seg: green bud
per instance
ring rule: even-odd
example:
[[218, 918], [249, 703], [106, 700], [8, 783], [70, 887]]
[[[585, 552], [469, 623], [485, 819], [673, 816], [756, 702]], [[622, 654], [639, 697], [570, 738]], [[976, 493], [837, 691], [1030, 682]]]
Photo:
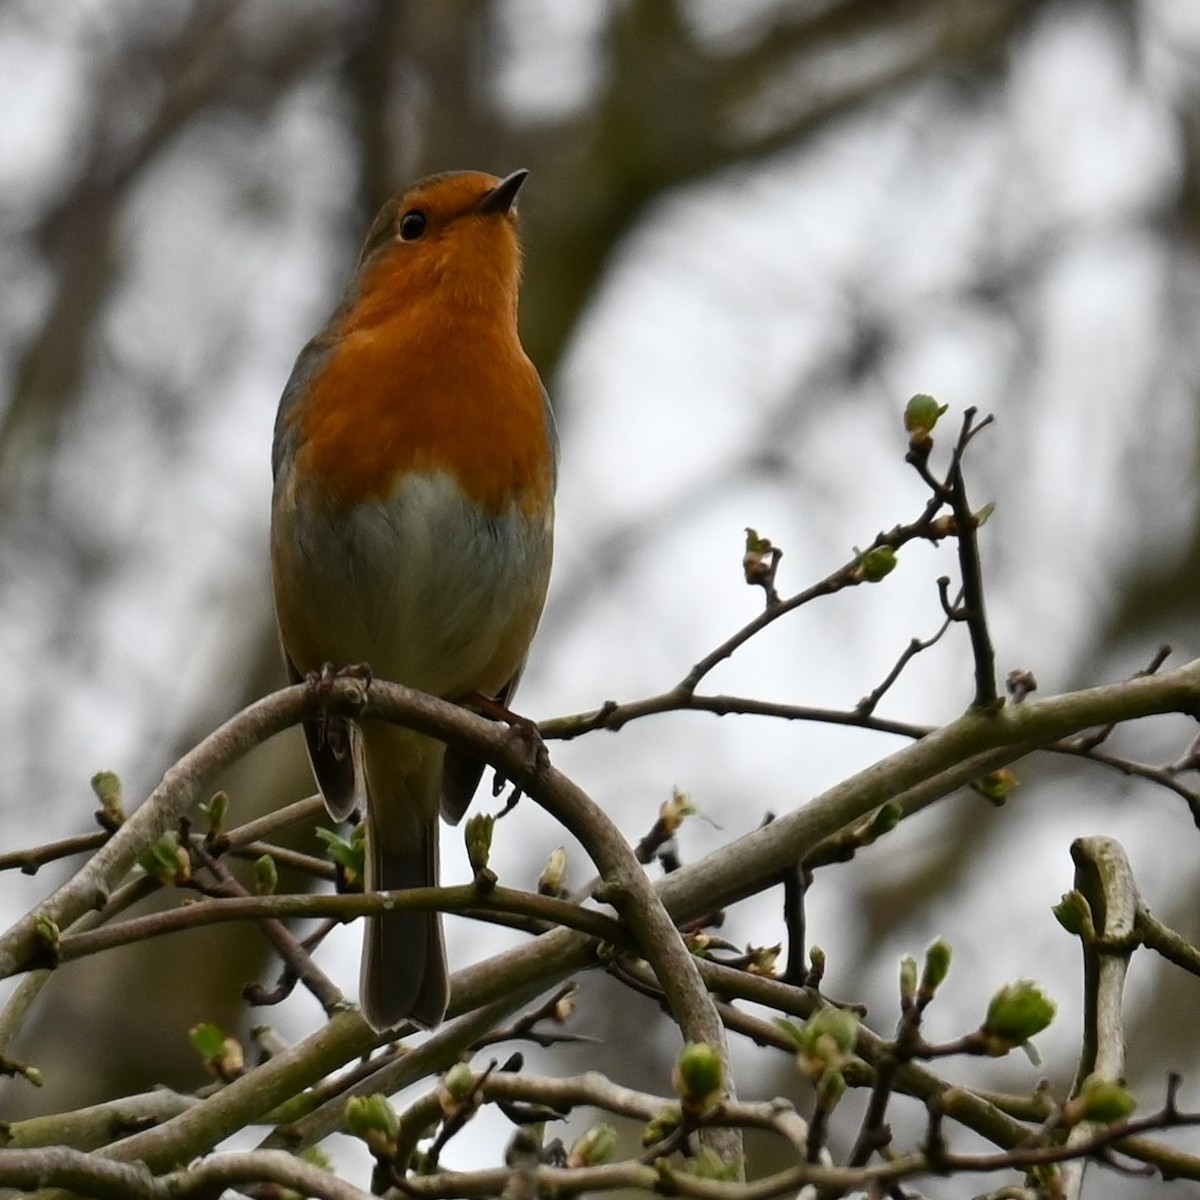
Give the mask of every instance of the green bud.
[[107, 807], [111, 805], [120, 806], [122, 787], [120, 777], [113, 771], [98, 771], [91, 777], [90, 785], [94, 793], [101, 804]]
[[751, 947], [749, 955], [749, 960], [745, 969], [749, 974], [772, 979], [776, 977], [778, 961], [782, 948], [780, 943], [772, 946], [764, 947]]
[[564, 847], [559, 846], [550, 853], [537, 881], [537, 890], [540, 895], [556, 897], [562, 897], [566, 895], [565, 879], [567, 863], [567, 853]]
[[1001, 768], [974, 779], [971, 784], [972, 789], [989, 800], [998, 807], [1003, 805], [1011, 791], [1019, 784], [1015, 775], [1009, 768]]
[[303, 1161], [324, 1170], [333, 1170], [333, 1165], [330, 1157], [320, 1146], [311, 1146], [301, 1151], [298, 1156]]
[[1049, 1026], [1056, 1012], [1056, 1005], [1045, 994], [1038, 985], [1028, 980], [1019, 980], [1000, 989], [991, 999], [982, 1032], [989, 1044], [987, 1052], [994, 1056], [1001, 1056], [1013, 1048], [1022, 1045]]
[[830, 1006], [821, 1009], [808, 1019], [804, 1026], [809, 1040], [830, 1037], [840, 1053], [847, 1054], [853, 1051], [857, 1038], [860, 1022], [859, 1016], [854, 1011]]
[[[742, 1163], [738, 1160], [726, 1160], [710, 1145], [702, 1144], [693, 1156], [683, 1160], [682, 1167], [685, 1174], [701, 1179], [717, 1182], [733, 1182], [739, 1179], [742, 1173]], [[664, 1185], [661, 1189], [664, 1194], [673, 1194], [679, 1189]]]
[[719, 1051], [709, 1044], [692, 1042], [684, 1044], [678, 1055], [673, 1075], [673, 1085], [681, 1100], [684, 1110], [696, 1113], [706, 1112], [720, 1102], [724, 1091], [724, 1065]]
[[822, 947], [814, 945], [809, 952], [809, 970], [805, 985], [818, 987], [826, 972], [827, 958]]
[[372, 1153], [378, 1156], [386, 1156], [393, 1151], [400, 1126], [399, 1117], [385, 1095], [377, 1093], [369, 1096], [355, 1096], [348, 1099], [344, 1111], [348, 1131], [365, 1142]]
[[189, 1039], [192, 1046], [205, 1060], [211, 1060], [220, 1054], [225, 1040], [225, 1034], [219, 1026], [209, 1023], [204, 1023], [192, 1027], [189, 1031]]
[[57, 957], [60, 948], [61, 932], [57, 922], [48, 914], [39, 910], [34, 917], [34, 927], [37, 938], [50, 953]]
[[90, 782], [91, 788], [102, 806], [96, 814], [96, 818], [101, 827], [114, 832], [126, 819], [122, 803], [122, 787], [120, 778], [116, 773], [109, 771], [100, 771], [93, 775]]
[[672, 1135], [680, 1126], [682, 1122], [682, 1113], [680, 1109], [675, 1107], [669, 1107], [662, 1110], [646, 1124], [642, 1132], [641, 1141], [643, 1146], [651, 1146], [663, 1141]]
[[478, 874], [488, 869], [495, 819], [492, 814], [480, 813], [474, 815], [467, 821], [464, 831], [464, 839], [472, 872]]
[[138, 857], [138, 864], [146, 873], [165, 885], [187, 882], [190, 877], [190, 861], [186, 851], [180, 846], [176, 833], [169, 831], [162, 835]]
[[922, 1005], [926, 1004], [932, 999], [938, 988], [944, 981], [948, 974], [952, 956], [952, 949], [944, 939], [938, 939], [927, 948], [920, 985], [919, 995]]
[[324, 844], [326, 856], [341, 868], [347, 884], [353, 886], [364, 878], [365, 861], [366, 822], [361, 822], [355, 829], [349, 841], [333, 831], [318, 827], [314, 832], [317, 839]]
[[576, 1140], [569, 1153], [567, 1167], [578, 1167], [599, 1165], [611, 1159], [617, 1144], [617, 1132], [611, 1124], [602, 1123], [590, 1128]]
[[207, 803], [200, 806], [202, 811], [208, 820], [210, 837], [217, 837], [223, 832], [230, 799], [225, 791], [217, 791]]
[[814, 1013], [805, 1023], [801, 1030], [797, 1060], [798, 1067], [807, 1078], [816, 1082], [830, 1072], [839, 1070], [853, 1051], [856, 1042], [860, 1021], [856, 1013], [828, 1005]]
[[1094, 929], [1090, 906], [1087, 900], [1081, 892], [1074, 890], [1062, 895], [1062, 901], [1051, 910], [1060, 924], [1067, 932], [1079, 937]]
[[1137, 1103], [1131, 1092], [1119, 1083], [1091, 1075], [1083, 1083], [1078, 1094], [1065, 1106], [1064, 1115], [1071, 1125], [1084, 1120], [1107, 1124], [1125, 1119], [1135, 1110]]
[[890, 802], [880, 807], [870, 819], [869, 836], [872, 842], [892, 831], [900, 822], [903, 817], [903, 809], [897, 804]]
[[193, 1027], [189, 1032], [189, 1040], [208, 1068], [220, 1079], [228, 1082], [244, 1074], [244, 1054], [241, 1044], [236, 1038], [227, 1035], [215, 1024], [205, 1023]]
[[756, 530], [747, 526], [743, 565], [744, 577], [747, 584], [754, 586], [769, 585], [781, 552], [773, 545], [769, 538], [759, 536]]
[[577, 985], [572, 985], [571, 990], [561, 995], [555, 1004], [552, 1017], [557, 1024], [565, 1024], [574, 1014], [576, 1007], [575, 993]]
[[442, 1085], [447, 1095], [453, 1102], [460, 1103], [470, 1098], [474, 1091], [477, 1082], [475, 1074], [466, 1063], [460, 1062], [453, 1065], [443, 1076]]
[[745, 527], [746, 536], [745, 545], [745, 550], [761, 553], [769, 551], [771, 547], [770, 539], [765, 537], [761, 537], [755, 529], [751, 527]]
[[690, 794], [674, 787], [671, 798], [660, 807], [659, 820], [665, 831], [669, 834], [675, 834], [686, 818], [695, 815], [697, 810], [691, 799]]
[[896, 551], [891, 546], [881, 545], [863, 552], [856, 550], [858, 556], [857, 571], [858, 578], [863, 581], [872, 583], [881, 581], [894, 570], [898, 562]]
[[802, 1027], [789, 1019], [781, 1017], [775, 1017], [772, 1022], [778, 1029], [790, 1038], [798, 1049], [804, 1044], [804, 1031]]
[[946, 412], [948, 406], [939, 404], [932, 396], [925, 394], [915, 394], [907, 403], [904, 414], [904, 427], [910, 435], [910, 442], [914, 444], [923, 444], [929, 442], [931, 433], [940, 417]]
[[264, 854], [257, 859], [254, 864], [255, 890], [258, 895], [267, 896], [275, 893], [278, 883], [278, 871], [274, 859], [268, 854]]
[[917, 966], [915, 958], [909, 955], [904, 955], [900, 962], [900, 997], [902, 1009], [906, 1011], [914, 1005], [916, 1001], [918, 981]]
[[841, 1070], [831, 1070], [826, 1072], [820, 1077], [816, 1091], [818, 1104], [828, 1110], [833, 1108], [840, 1100], [844, 1094], [847, 1086], [844, 1074]]

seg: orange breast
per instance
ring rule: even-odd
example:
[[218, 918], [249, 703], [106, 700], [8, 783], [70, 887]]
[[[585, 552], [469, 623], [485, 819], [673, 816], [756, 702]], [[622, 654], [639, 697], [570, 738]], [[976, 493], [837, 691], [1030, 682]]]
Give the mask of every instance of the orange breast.
[[307, 481], [317, 484], [340, 506], [388, 496], [399, 473], [445, 471], [457, 479], [466, 493], [488, 513], [496, 515], [515, 503], [530, 514], [548, 501], [553, 483], [553, 460], [540, 380], [512, 331], [501, 329], [478, 314], [464, 314], [452, 323], [434, 313], [422, 314], [409, 307], [389, 320], [344, 328], [295, 413], [301, 432], [297, 469]]

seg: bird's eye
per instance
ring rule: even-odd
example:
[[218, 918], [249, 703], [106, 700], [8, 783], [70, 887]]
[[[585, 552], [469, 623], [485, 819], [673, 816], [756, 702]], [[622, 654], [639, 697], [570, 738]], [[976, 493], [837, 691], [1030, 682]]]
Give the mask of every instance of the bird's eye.
[[426, 214], [416, 209], [407, 211], [403, 216], [399, 224], [399, 233], [402, 240], [411, 241], [419, 239], [425, 231], [427, 223]]

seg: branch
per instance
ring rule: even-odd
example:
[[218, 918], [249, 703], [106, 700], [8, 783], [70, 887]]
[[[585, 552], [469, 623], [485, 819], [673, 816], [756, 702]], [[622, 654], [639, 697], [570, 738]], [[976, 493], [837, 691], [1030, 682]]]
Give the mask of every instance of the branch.
[[[369, 1096], [376, 1093], [391, 1094], [433, 1074], [440, 1073], [462, 1059], [472, 1046], [544, 990], [540, 980], [536, 980], [505, 989], [502, 996], [467, 1013], [451, 1024], [440, 1028], [418, 1047], [384, 1061], [379, 1070], [364, 1076], [356, 1074], [353, 1083], [342, 1091], [336, 1091], [317, 1108], [285, 1126], [278, 1127], [263, 1143], [268, 1148], [304, 1149], [343, 1128], [346, 1101], [354, 1096]], [[455, 975], [452, 1004], [459, 999], [460, 975]]]
[[[703, 861], [673, 873], [659, 884], [665, 902], [677, 920], [686, 920], [749, 895], [778, 878], [783, 869], [812, 851], [815, 845], [908, 789], [919, 789], [925, 804], [970, 782], [984, 770], [996, 769], [1090, 725], [1129, 720], [1169, 711], [1193, 713], [1200, 704], [1200, 659], [1172, 671], [1004, 707], [992, 713], [971, 709], [956, 720], [870, 766], [769, 825], [717, 850]], [[689, 903], [699, 872], [703, 877], [703, 905]]]
[[436, 909], [484, 919], [506, 913], [530, 917], [547, 927], [554, 925], [576, 929], [600, 941], [628, 944], [629, 936], [618, 922], [603, 913], [550, 897], [499, 887], [482, 896], [473, 883], [445, 888], [416, 888], [403, 891], [362, 894], [297, 894], [212, 898], [134, 918], [104, 928], [64, 935], [60, 943], [59, 960], [65, 962], [154, 937], [215, 924], [233, 922], [296, 919], [332, 918], [344, 922], [389, 911]]
[[75, 836], [28, 849], [9, 852], [0, 855], [0, 872], [18, 868], [23, 874], [34, 875], [44, 865], [52, 861], [98, 849], [111, 835], [106, 829]]
[[[920, 790], [928, 801], [976, 778], [981, 756], [997, 767], [1086, 728], [1170, 711], [1195, 713], [1200, 705], [1199, 661], [1163, 673], [1003, 708], [994, 714], [972, 711], [840, 783], [802, 807], [660, 881], [657, 892], [674, 920], [686, 920], [769, 885], [821, 841], [903, 791]], [[213, 775], [267, 736], [313, 712], [311, 691], [301, 685], [276, 693], [239, 714], [179, 762], [155, 792], [74, 879], [0, 939], [0, 966], [7, 975], [38, 958], [37, 912], [44, 911], [63, 927], [94, 904], [134, 861], [138, 849], [174, 823], [211, 785]], [[184, 1115], [111, 1148], [114, 1155], [144, 1158], [159, 1171], [208, 1151], [222, 1139], [372, 1048], [377, 1039], [356, 1014], [339, 1013], [320, 1031], [243, 1076]], [[475, 753], [540, 800], [579, 793], [551, 765], [531, 773], [526, 747], [516, 745], [506, 729], [453, 705], [393, 685], [373, 683], [365, 704], [353, 680], [336, 680], [327, 695], [335, 711], [398, 721]], [[538, 995], [594, 961], [590, 938], [571, 931], [556, 931], [455, 975], [452, 1012], [461, 1013], [521, 988]]]
[[[311, 714], [313, 699], [299, 686], [258, 701], [232, 718], [169, 769], [154, 792], [72, 878], [0, 937], [0, 977], [6, 977], [46, 957], [39, 925], [43, 931], [49, 922], [63, 932], [88, 911], [102, 907], [117, 884], [134, 867], [139, 853], [180, 821], [202, 797], [219, 771], [238, 760], [257, 745]], [[348, 681], [342, 688], [342, 703], [354, 704]]]
[[5, 1149], [30, 1149], [44, 1146], [63, 1145], [79, 1150], [95, 1149], [149, 1124], [158, 1124], [194, 1106], [198, 1101], [193, 1097], [165, 1088], [158, 1088], [152, 1091], [64, 1113], [34, 1117], [6, 1123], [3, 1130]]
[[119, 1163], [63, 1146], [30, 1150], [0, 1150], [0, 1186], [32, 1192], [53, 1186], [102, 1200], [191, 1200], [218, 1195], [234, 1185], [254, 1183], [269, 1184], [320, 1200], [373, 1200], [370, 1194], [339, 1179], [335, 1174], [283, 1152], [265, 1151], [218, 1154], [156, 1179], [142, 1163]]
[[[1123, 1015], [1123, 986], [1135, 943], [1134, 936], [1140, 900], [1130, 865], [1121, 845], [1111, 838], [1077, 838], [1070, 850], [1076, 865], [1075, 887], [1087, 901], [1095, 922], [1094, 934], [1112, 945], [1102, 946], [1090, 936], [1083, 937], [1084, 971], [1084, 1014], [1083, 1047], [1071, 1095], [1078, 1095], [1085, 1081], [1093, 1075], [1114, 1083], [1124, 1080], [1125, 1037]], [[1064, 1196], [1072, 1199], [1081, 1195], [1086, 1164], [1082, 1160], [1069, 1164], [1063, 1171]], [[1099, 1126], [1085, 1120], [1070, 1130], [1065, 1144], [1076, 1148], [1095, 1136]]]

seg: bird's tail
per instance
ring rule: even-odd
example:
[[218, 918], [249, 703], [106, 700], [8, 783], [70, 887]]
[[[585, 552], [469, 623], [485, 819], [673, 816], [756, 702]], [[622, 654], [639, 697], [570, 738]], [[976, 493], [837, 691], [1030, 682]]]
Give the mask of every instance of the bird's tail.
[[[436, 886], [438, 877], [438, 801], [441, 789], [442, 745], [407, 736], [398, 748], [392, 730], [365, 732], [367, 767], [370, 794], [366, 885], [369, 890], [391, 890]], [[393, 911], [366, 918], [359, 998], [365, 1018], [377, 1030], [392, 1029], [408, 1019], [428, 1029], [438, 1025], [446, 1014], [449, 986], [439, 913], [433, 911]]]

